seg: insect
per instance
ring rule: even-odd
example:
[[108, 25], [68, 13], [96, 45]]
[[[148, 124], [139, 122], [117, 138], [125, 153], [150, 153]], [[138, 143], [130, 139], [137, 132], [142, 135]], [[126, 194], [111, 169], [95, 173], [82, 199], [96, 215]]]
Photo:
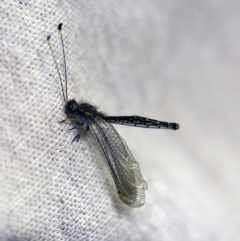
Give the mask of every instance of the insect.
[[81, 135], [85, 134], [90, 130], [95, 138], [105, 159], [106, 162], [115, 183], [119, 198], [126, 204], [134, 208], [142, 206], [145, 202], [145, 191], [147, 188], [147, 182], [143, 179], [138, 162], [136, 162], [125, 141], [121, 138], [115, 129], [112, 124], [117, 124], [140, 127], [147, 128], [176, 130], [180, 128], [180, 124], [165, 122], [138, 116], [108, 116], [98, 111], [95, 107], [88, 103], [77, 103], [74, 99], [68, 100], [67, 75], [65, 52], [63, 39], [61, 29], [62, 31], [62, 22], [58, 25], [63, 53], [65, 90], [64, 89], [63, 81], [53, 51], [50, 41], [50, 36], [47, 37], [51, 53], [55, 63], [61, 85], [63, 97], [65, 104], [64, 110], [67, 117], [63, 122], [70, 122], [75, 126], [71, 129], [75, 129], [79, 132], [73, 140], [74, 141], [78, 141]]

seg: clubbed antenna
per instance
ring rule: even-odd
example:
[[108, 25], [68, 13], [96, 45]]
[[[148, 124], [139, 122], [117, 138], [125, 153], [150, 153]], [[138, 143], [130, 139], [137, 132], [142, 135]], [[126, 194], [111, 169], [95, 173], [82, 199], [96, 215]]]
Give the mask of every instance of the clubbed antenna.
[[[65, 103], [67, 103], [68, 98], [67, 97], [67, 80], [65, 80], [66, 82], [66, 97], [64, 91], [63, 83], [59, 68], [57, 63], [56, 58], [54, 54], [52, 46], [50, 40], [51, 36], [49, 36], [51, 35], [47, 36], [47, 40], [51, 53], [52, 56], [56, 67], [59, 78], [60, 83], [61, 85], [63, 98]], [[65, 53], [63, 49], [64, 62], [65, 70], [65, 79], [67, 75], [66, 74], [66, 70]], [[58, 28], [59, 30], [60, 32], [61, 30], [62, 24], [59, 24]], [[63, 41], [62, 40], [62, 45], [63, 45]], [[62, 37], [60, 38], [62, 39]]]
[[63, 98], [65, 103], [67, 102], [67, 99], [65, 97], [64, 92], [62, 79], [58, 66], [55, 56], [53, 52], [52, 45], [50, 41], [51, 36], [49, 36], [51, 35], [47, 36], [47, 39], [50, 50], [55, 64], [59, 78], [59, 79], [62, 89]]
[[62, 28], [62, 24], [61, 22], [58, 26], [58, 29], [60, 34], [62, 47], [63, 53], [64, 66], [65, 80], [65, 87], [66, 101], [68, 100], [68, 93], [67, 88], [68, 90], [67, 81], [67, 71], [66, 62], [65, 51], [63, 39], [62, 34], [62, 30], [61, 32]]

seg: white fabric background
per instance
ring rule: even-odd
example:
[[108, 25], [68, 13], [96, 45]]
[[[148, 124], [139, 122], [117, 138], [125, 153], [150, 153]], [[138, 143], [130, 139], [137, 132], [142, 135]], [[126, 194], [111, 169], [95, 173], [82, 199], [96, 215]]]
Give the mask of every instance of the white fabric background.
[[[239, 158], [240, 154], [239, 144], [240, 74], [239, 70], [240, 52], [239, 30], [240, 22], [240, 2], [236, 0], [201, 1], [157, 0], [53, 1], [1, 1], [0, 46], [0, 136], [0, 240], [165, 240], [239, 240], [240, 226]], [[51, 34], [52, 44], [61, 70], [63, 70], [61, 48], [57, 26], [62, 21], [69, 80], [69, 97], [78, 101], [87, 100], [107, 114], [122, 115], [135, 114], [165, 121], [173, 121], [181, 124], [180, 131], [152, 130], [119, 126], [115, 127], [128, 144], [140, 166], [144, 178], [148, 183], [145, 205], [137, 210], [124, 205], [119, 199], [113, 181], [102, 156], [91, 134], [82, 138], [79, 143], [70, 143], [76, 133], [68, 130], [69, 126], [57, 123], [64, 117], [62, 95], [56, 70], [46, 42], [47, 35]]]

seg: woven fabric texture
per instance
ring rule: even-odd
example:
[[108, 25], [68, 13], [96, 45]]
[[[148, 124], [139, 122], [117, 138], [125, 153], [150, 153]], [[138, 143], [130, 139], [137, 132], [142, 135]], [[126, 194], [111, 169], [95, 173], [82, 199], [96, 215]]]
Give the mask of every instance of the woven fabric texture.
[[[239, 92], [240, 84], [239, 79], [240, 45], [239, 36], [240, 14], [240, 2], [233, 0], [184, 1], [174, 0], [103, 0], [63, 1], [12, 0], [0, 2], [1, 17], [0, 28], [0, 187], [0, 240], [47, 240], [149, 241], [185, 241], [240, 240], [240, 203], [239, 182], [240, 133], [238, 129], [240, 102]], [[105, 113], [113, 115], [138, 115], [160, 120], [181, 123], [181, 129], [177, 131], [147, 129], [122, 126], [115, 127], [126, 142], [139, 164], [144, 178], [148, 184], [145, 205], [137, 209], [130, 208], [119, 200], [113, 180], [97, 145], [91, 133], [82, 137], [78, 143], [71, 141], [77, 133], [67, 125], [58, 123], [66, 117], [63, 110], [64, 103], [58, 76], [46, 39], [49, 34], [62, 77], [64, 73], [61, 43], [57, 29], [59, 22], [63, 23], [63, 36], [65, 45], [70, 98], [91, 103]]]

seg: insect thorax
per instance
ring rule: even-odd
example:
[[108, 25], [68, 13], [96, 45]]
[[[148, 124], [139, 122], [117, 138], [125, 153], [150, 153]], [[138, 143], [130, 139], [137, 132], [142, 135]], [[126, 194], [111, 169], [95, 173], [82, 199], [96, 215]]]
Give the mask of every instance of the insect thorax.
[[90, 119], [95, 117], [97, 112], [95, 107], [87, 103], [81, 103], [79, 106], [78, 111], [79, 109], [78, 114], [81, 115], [83, 117], [87, 118], [85, 119]]

